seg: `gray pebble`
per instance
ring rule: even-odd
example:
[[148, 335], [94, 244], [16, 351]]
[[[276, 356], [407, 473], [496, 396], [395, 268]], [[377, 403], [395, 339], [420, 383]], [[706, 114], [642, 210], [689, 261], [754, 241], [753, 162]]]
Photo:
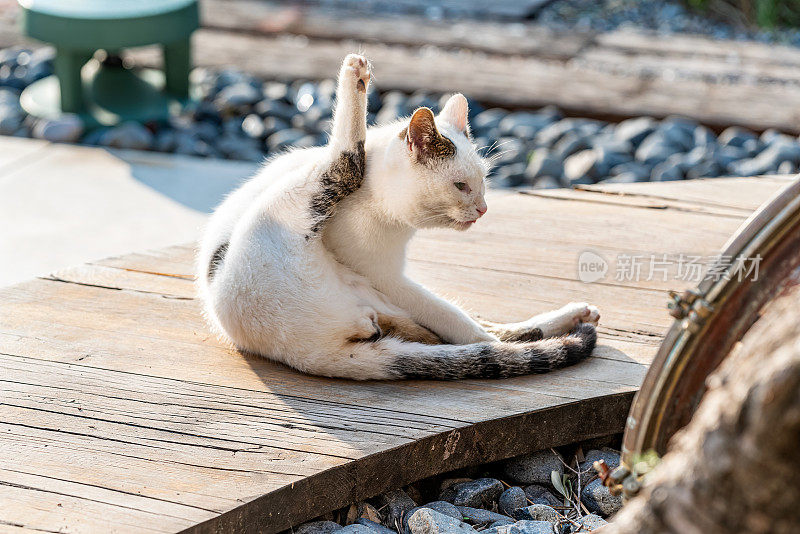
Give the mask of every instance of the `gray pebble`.
[[265, 96], [267, 100], [281, 100], [288, 103], [290, 99], [288, 85], [281, 82], [268, 82], [262, 85], [262, 94]]
[[218, 126], [208, 121], [203, 121], [191, 125], [188, 130], [191, 134], [208, 143], [212, 143], [217, 140], [220, 134]]
[[665, 138], [662, 132], [658, 131], [648, 136], [640, 145], [636, 151], [635, 156], [636, 160], [650, 165], [654, 165], [664, 161], [673, 154], [681, 151], [681, 148], [672, 143]]
[[550, 490], [543, 486], [538, 484], [531, 484], [533, 485], [526, 486], [524, 490], [528, 500], [535, 504], [543, 504], [551, 506], [559, 506], [563, 504], [562, 500], [553, 495]]
[[499, 521], [512, 521], [511, 517], [500, 514], [487, 510], [478, 508], [462, 506], [458, 506], [457, 508], [464, 520], [474, 525], [487, 525]]
[[543, 128], [551, 123], [556, 119], [551, 115], [526, 112], [515, 112], [507, 115], [498, 123], [497, 127], [502, 135], [510, 135], [520, 137], [519, 132], [524, 132], [527, 137], [533, 137]]
[[735, 175], [742, 176], [752, 176], [776, 172], [779, 165], [784, 161], [789, 161], [796, 164], [800, 163], [800, 145], [793, 143], [775, 142], [770, 145], [754, 158], [735, 162], [728, 165], [728, 169]]
[[545, 147], [551, 148], [569, 132], [574, 131], [575, 127], [574, 123], [565, 118], [559, 121], [552, 123], [542, 129], [537, 135], [535, 140], [538, 145]]
[[306, 135], [302, 130], [292, 129], [291, 128], [278, 131], [267, 138], [266, 143], [270, 152], [276, 152], [288, 148], [296, 143]]
[[520, 520], [528, 520], [547, 521], [554, 524], [558, 523], [560, 519], [560, 514], [555, 509], [550, 506], [542, 504], [535, 504], [518, 509], [514, 511], [513, 517]]
[[675, 181], [684, 179], [684, 174], [681, 168], [680, 162], [672, 161], [669, 160], [658, 164], [653, 169], [651, 177], [652, 181]]
[[471, 122], [472, 128], [479, 132], [492, 129], [497, 128], [502, 120], [508, 115], [508, 112], [499, 108], [492, 108], [477, 114]]
[[694, 147], [694, 128], [688, 129], [681, 123], [673, 121], [669, 122], [666, 119], [659, 127], [656, 132], [665, 140], [667, 144], [674, 145], [681, 151], [689, 150]]
[[506, 462], [504, 469], [504, 473], [515, 481], [526, 484], [551, 484], [551, 472], [556, 471], [560, 477], [563, 473], [563, 464], [560, 456], [549, 449], [540, 451], [514, 458]]
[[374, 534], [373, 530], [367, 526], [357, 523], [353, 523], [342, 528], [336, 531], [337, 533], [342, 534]]
[[384, 514], [385, 512], [384, 522], [385, 526], [392, 528], [402, 524], [403, 516], [409, 511], [417, 506], [415, 502], [401, 489], [396, 489], [380, 495], [378, 498], [379, 507]]
[[614, 134], [617, 139], [623, 142], [629, 143], [633, 146], [637, 146], [656, 129], [657, 125], [656, 121], [650, 117], [639, 117], [630, 119], [623, 121], [616, 126]]
[[44, 119], [37, 122], [32, 131], [34, 137], [47, 140], [53, 142], [59, 142], [74, 143], [78, 141], [84, 132], [84, 127], [83, 122], [77, 114], [66, 113], [55, 119]]
[[25, 115], [17, 103], [4, 103], [0, 102], [0, 135], [12, 135], [22, 125]]
[[595, 514], [590, 514], [581, 518], [578, 522], [581, 525], [587, 530], [590, 531], [597, 529], [607, 524], [607, 521]]
[[249, 108], [261, 100], [261, 92], [250, 84], [244, 82], [240, 82], [223, 88], [216, 96], [215, 101], [216, 105], [222, 110], [226, 112], [239, 112]]
[[359, 518], [356, 522], [357, 524], [362, 525], [370, 529], [372, 534], [397, 534], [397, 532], [393, 529], [388, 528], [380, 524], [365, 518]]
[[742, 149], [736, 147], [724, 146], [714, 150], [712, 156], [715, 162], [722, 168], [727, 169], [733, 163], [739, 160], [746, 158], [746, 155]]
[[742, 146], [742, 148], [746, 153], [748, 157], [752, 157], [756, 155], [761, 151], [763, 147], [759, 139], [755, 138], [746, 140]]
[[794, 162], [790, 161], [782, 161], [779, 165], [777, 170], [778, 174], [797, 174], [798, 166]]
[[568, 157], [564, 162], [564, 178], [571, 183], [575, 183], [587, 178], [589, 182], [594, 182], [600, 175], [598, 167], [598, 152], [593, 149], [579, 151]]
[[541, 148], [534, 151], [532, 156], [528, 164], [526, 171], [527, 175], [532, 181], [542, 176], [548, 176], [556, 178], [560, 178], [563, 173], [563, 164], [561, 159], [546, 148]]
[[498, 530], [500, 534], [503, 534], [503, 529], [509, 529], [507, 534], [552, 534], [553, 530], [553, 525], [547, 521], [529, 520], [520, 520], [510, 526], [504, 527], [500, 527]]
[[715, 161], [711, 160], [701, 162], [687, 170], [685, 174], [687, 179], [696, 179], [710, 177], [717, 177], [724, 174], [724, 169]]
[[634, 181], [648, 181], [652, 170], [652, 167], [637, 161], [630, 161], [614, 166], [610, 171], [611, 175], [615, 176], [628, 173], [633, 175], [638, 179]]
[[125, 122], [106, 131], [100, 138], [98, 142], [99, 145], [115, 148], [146, 150], [152, 147], [154, 139], [153, 134], [146, 128], [140, 124], [135, 122]]
[[498, 507], [501, 513], [508, 515], [512, 515], [513, 511], [523, 507], [527, 504], [527, 499], [524, 491], [521, 487], [515, 486], [511, 486], [501, 494], [498, 500]]
[[375, 120], [378, 125], [388, 124], [402, 117], [406, 114], [403, 106], [399, 104], [387, 103], [385, 102], [377, 114]]
[[734, 126], [726, 129], [721, 133], [718, 139], [719, 143], [726, 146], [743, 147], [747, 141], [757, 141], [758, 139], [754, 133], [744, 128]]
[[[461, 520], [462, 515], [458, 507], [449, 502], [440, 500], [431, 502], [413, 509], [414, 511], [418, 508], [428, 508], [443, 514]], [[408, 511], [409, 516], [413, 511]]]
[[336, 531], [342, 530], [342, 526], [332, 521], [316, 521], [302, 524], [294, 530], [294, 534], [330, 534]]
[[157, 134], [153, 146], [154, 150], [161, 152], [173, 152], [177, 148], [178, 140], [178, 135], [176, 131], [172, 130], [163, 130]]
[[267, 100], [266, 99], [258, 102], [253, 109], [255, 113], [262, 117], [275, 117], [287, 122], [288, 123], [298, 112], [296, 108], [285, 102], [280, 100]]
[[498, 141], [498, 145], [499, 151], [495, 157], [494, 164], [503, 165], [525, 162], [527, 154], [524, 143], [519, 139], [512, 137], [501, 137]]
[[479, 507], [491, 507], [497, 500], [503, 491], [503, 484], [498, 480], [490, 478], [482, 478], [471, 481], [459, 483], [452, 486], [443, 491], [439, 499], [450, 502], [458, 506]]
[[516, 187], [522, 185], [527, 182], [526, 167], [525, 163], [516, 163], [511, 165], [507, 165], [497, 168], [491, 180], [491, 184], [498, 187]]
[[633, 146], [628, 142], [619, 141], [612, 137], [607, 137], [605, 136], [596, 138], [593, 142], [593, 147], [598, 150], [608, 154], [603, 154], [603, 158], [617, 158], [620, 160], [613, 163], [609, 160], [609, 164], [613, 166], [633, 159]]
[[243, 120], [241, 126], [241, 130], [249, 137], [256, 139], [263, 139], [266, 135], [266, 130], [264, 122], [260, 116], [256, 114], [248, 114]]
[[702, 146], [717, 145], [717, 139], [714, 133], [709, 129], [704, 126], [699, 126], [695, 128], [693, 135], [694, 137], [694, 144], [697, 146]]
[[581, 496], [581, 500], [588, 510], [606, 517], [614, 514], [623, 506], [622, 497], [611, 495], [608, 487], [605, 487], [600, 479], [595, 479], [582, 489]]
[[474, 534], [476, 531], [469, 525], [463, 522], [430, 509], [424, 508], [420, 508], [410, 515], [408, 522], [409, 531], [413, 534]]
[[589, 140], [591, 136], [572, 131], [565, 134], [555, 145], [553, 149], [553, 153], [562, 160], [564, 160], [573, 154], [590, 147]]

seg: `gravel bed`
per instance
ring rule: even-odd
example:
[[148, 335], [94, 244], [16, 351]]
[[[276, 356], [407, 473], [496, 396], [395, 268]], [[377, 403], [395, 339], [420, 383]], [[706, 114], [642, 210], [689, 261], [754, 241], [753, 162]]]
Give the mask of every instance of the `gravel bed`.
[[612, 495], [596, 476], [592, 466], [594, 461], [602, 459], [612, 468], [619, 465], [620, 457], [617, 451], [607, 448], [590, 449], [585, 455], [581, 446], [559, 451], [548, 449], [497, 463], [430, 478], [401, 489], [396, 489], [325, 515], [287, 531], [296, 534], [442, 534], [564, 534], [590, 531], [601, 526], [622, 507], [621, 497]]
[[[552, 188], [603, 182], [665, 181], [733, 175], [744, 176], [772, 173], [795, 174], [800, 164], [800, 145], [797, 138], [769, 130], [758, 135], [743, 128], [728, 128], [718, 136], [692, 119], [675, 117], [659, 120], [641, 116], [617, 124], [582, 118], [565, 118], [557, 108], [547, 107], [537, 110], [511, 112], [497, 108], [486, 109], [479, 102], [470, 101], [470, 122], [476, 143], [495, 162], [491, 180], [495, 187], [518, 187]], [[203, 98], [188, 105], [183, 112], [164, 123], [130, 123], [84, 132], [80, 119], [68, 114], [56, 120], [33, 120], [19, 107], [19, 91], [32, 82], [52, 72], [52, 49], [32, 51], [18, 48], [0, 50], [0, 134], [40, 138], [56, 142], [75, 142], [97, 146], [134, 149], [257, 162], [292, 147], [308, 147], [325, 143], [336, 86], [334, 80], [284, 82], [262, 81], [240, 71], [195, 69], [192, 76]], [[438, 110], [444, 95], [421, 92], [411, 94], [372, 91], [369, 96], [369, 121], [381, 124], [409, 114], [420, 105]]]
[[472, 1], [468, 2], [453, 0], [433, 3], [419, 0], [306, 0], [311, 3], [342, 12], [352, 12], [359, 15], [367, 13], [380, 16], [407, 15], [423, 16], [432, 20], [457, 19], [487, 19], [534, 22], [556, 30], [570, 30], [604, 32], [625, 29], [653, 30], [663, 34], [687, 33], [704, 35], [718, 39], [746, 40], [800, 46], [800, 29], [791, 28], [761, 29], [727, 21], [688, 8], [685, 2], [677, 0], [554, 0], [547, 2], [530, 2], [517, 5], [493, 5]]
[[691, 11], [683, 2], [667, 0], [556, 0], [541, 9], [532, 19], [537, 22], [557, 30], [590, 30], [601, 32], [630, 28], [652, 30], [665, 34], [684, 33], [705, 35], [717, 39], [747, 40], [768, 43], [779, 43], [800, 47], [800, 29], [788, 28], [765, 30], [733, 24]]

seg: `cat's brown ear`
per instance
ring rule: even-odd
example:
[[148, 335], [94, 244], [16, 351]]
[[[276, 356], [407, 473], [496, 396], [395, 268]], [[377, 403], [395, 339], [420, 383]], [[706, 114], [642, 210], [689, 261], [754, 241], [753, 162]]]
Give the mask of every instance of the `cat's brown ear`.
[[468, 117], [469, 108], [467, 99], [462, 94], [458, 93], [450, 97], [441, 111], [439, 115], [444, 121], [450, 124], [460, 131], [467, 135], [469, 134]]
[[429, 108], [423, 107], [415, 111], [406, 130], [405, 140], [411, 156], [416, 160], [422, 162], [427, 162], [433, 159], [441, 159], [452, 157], [455, 153], [455, 147], [451, 141], [440, 134], [436, 127], [433, 113]]

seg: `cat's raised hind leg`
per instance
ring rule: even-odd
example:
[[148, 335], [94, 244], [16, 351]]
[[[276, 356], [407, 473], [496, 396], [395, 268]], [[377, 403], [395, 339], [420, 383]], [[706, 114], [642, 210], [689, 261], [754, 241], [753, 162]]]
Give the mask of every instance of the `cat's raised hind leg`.
[[365, 154], [367, 89], [372, 76], [370, 64], [363, 56], [352, 54], [346, 57], [340, 70], [337, 89], [337, 101], [334, 113], [332, 131], [329, 143], [330, 154], [328, 163], [318, 168], [320, 189], [312, 198], [311, 207], [314, 223], [311, 229], [313, 234], [319, 232], [340, 201], [362, 186], [365, 170]]
[[586, 303], [572, 302], [557, 310], [537, 315], [523, 322], [507, 324], [500, 324], [485, 322], [483, 324], [489, 332], [497, 336], [501, 341], [524, 342], [562, 335], [569, 333], [580, 323], [587, 323], [597, 326], [600, 316], [597, 308]]

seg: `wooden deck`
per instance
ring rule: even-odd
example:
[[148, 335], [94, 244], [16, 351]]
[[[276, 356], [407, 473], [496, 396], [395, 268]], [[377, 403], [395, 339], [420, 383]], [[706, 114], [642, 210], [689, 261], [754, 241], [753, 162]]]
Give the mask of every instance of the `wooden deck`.
[[[494, 381], [362, 383], [305, 376], [266, 360], [237, 354], [210, 335], [201, 318], [192, 281], [192, 245], [95, 261], [0, 290], [0, 531], [91, 532], [275, 532], [330, 510], [415, 480], [455, 468], [621, 431], [627, 408], [668, 325], [665, 290], [690, 285], [677, 280], [615, 281], [614, 260], [618, 254], [714, 254], [751, 211], [789, 179], [767, 177], [598, 187], [583, 191], [495, 192], [489, 198], [490, 213], [468, 233], [427, 232], [414, 239], [409, 269], [414, 277], [444, 295], [457, 299], [480, 317], [497, 321], [519, 320], [573, 300], [586, 300], [601, 307], [600, 345], [589, 361], [551, 374]], [[577, 256], [588, 248], [610, 260], [611, 266], [607, 279], [588, 284], [576, 280]]]

